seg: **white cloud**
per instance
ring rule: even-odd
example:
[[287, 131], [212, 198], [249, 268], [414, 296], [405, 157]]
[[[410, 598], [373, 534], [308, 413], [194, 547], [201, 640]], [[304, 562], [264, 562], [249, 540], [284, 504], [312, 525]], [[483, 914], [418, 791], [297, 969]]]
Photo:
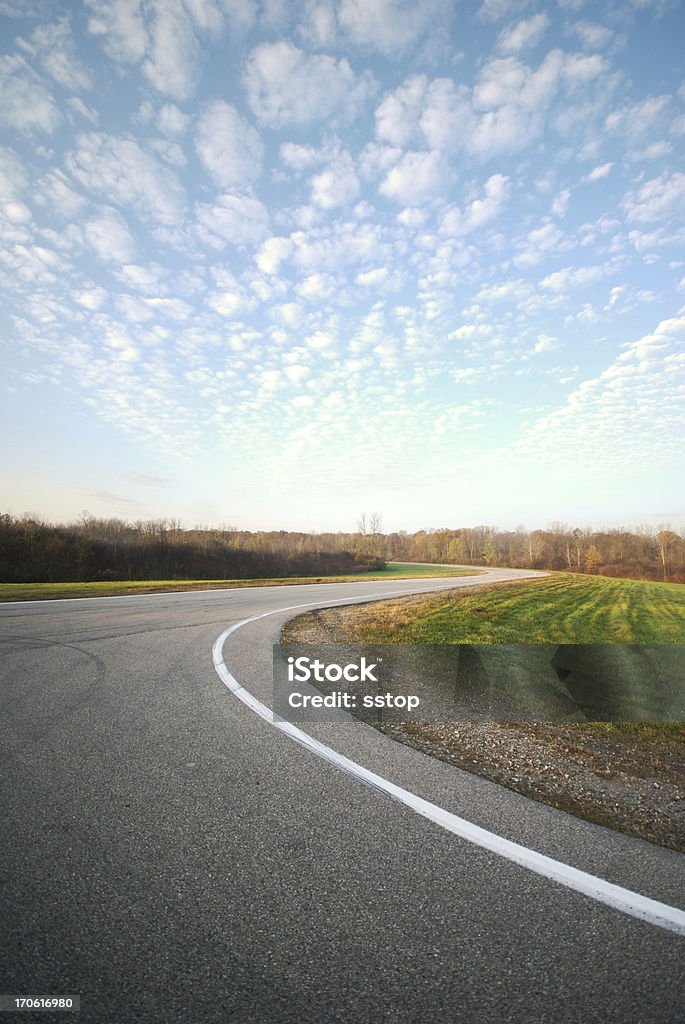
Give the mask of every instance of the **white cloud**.
[[285, 40], [275, 43], [264, 43], [254, 49], [249, 57], [245, 74], [245, 81], [250, 107], [261, 122], [272, 127], [291, 125], [304, 125], [336, 115], [349, 119], [355, 115], [372, 90], [372, 79], [368, 73], [357, 79], [346, 59], [337, 60], [327, 55], [309, 55]]
[[315, 302], [327, 299], [334, 294], [336, 287], [336, 283], [335, 278], [328, 274], [316, 273], [309, 275], [297, 285], [296, 290], [298, 295], [304, 299]]
[[568, 267], [550, 274], [543, 278], [540, 282], [541, 287], [556, 293], [562, 293], [574, 288], [586, 286], [595, 282], [610, 273], [610, 268], [598, 265], [594, 265], [577, 268]]
[[674, 214], [685, 206], [685, 174], [678, 172], [669, 173], [665, 172], [658, 177], [646, 182], [636, 190], [629, 191], [624, 198], [622, 205], [629, 219], [637, 222], [646, 223], [663, 220]]
[[[45, 246], [26, 244], [19, 241], [17, 244], [0, 246], [0, 262], [4, 263], [17, 283], [27, 284], [34, 288], [38, 285], [53, 286], [58, 280], [57, 273], [66, 274], [69, 269], [57, 253]], [[37, 295], [32, 297], [36, 304], [49, 305], [54, 301], [47, 295]]]
[[417, 230], [424, 226], [426, 222], [426, 213], [421, 209], [414, 207], [405, 207], [397, 216], [398, 222], [405, 227], [411, 228]]
[[92, 312], [98, 311], [108, 298], [108, 292], [103, 288], [96, 286], [92, 286], [73, 293], [74, 300], [80, 305]]
[[153, 313], [145, 304], [142, 300], [137, 297], [129, 295], [120, 295], [116, 297], [116, 306], [127, 322], [136, 326], [144, 323], [148, 323], [153, 317]]
[[359, 45], [370, 47], [388, 55], [401, 53], [432, 29], [440, 33], [448, 30], [452, 7], [448, 0], [424, 0], [418, 3], [414, 0], [340, 0], [338, 15], [339, 24], [350, 40]]
[[295, 302], [290, 302], [271, 307], [270, 311], [270, 315], [272, 319], [283, 326], [293, 330], [298, 328], [301, 324], [304, 316], [304, 312], [301, 306]]
[[187, 303], [180, 298], [148, 297], [141, 300], [148, 309], [156, 316], [181, 322], [188, 320], [194, 312], [193, 308]]
[[509, 454], [538, 461], [548, 456], [558, 460], [562, 454], [565, 462], [576, 461], [605, 474], [607, 467], [629, 466], [633, 471], [637, 462], [652, 466], [659, 461], [678, 459], [682, 454], [681, 432], [678, 428], [685, 366], [682, 350], [685, 339], [685, 318], [675, 318], [661, 322], [654, 332], [628, 345], [613, 363], [597, 377], [584, 381], [570, 394], [563, 407], [538, 421], [522, 440], [509, 449]]
[[12, 224], [16, 225], [27, 224], [32, 220], [32, 213], [24, 203], [19, 200], [11, 200], [4, 202], [0, 202], [0, 207], [4, 218]]
[[323, 272], [337, 273], [346, 267], [359, 265], [365, 267], [382, 263], [388, 258], [389, 248], [383, 239], [382, 231], [377, 224], [349, 221], [339, 221], [334, 224], [307, 232], [299, 231], [291, 235], [294, 245], [293, 259], [297, 266], [308, 275]]
[[285, 35], [291, 28], [293, 20], [293, 5], [287, 0], [261, 0], [259, 19], [260, 27], [264, 29], [270, 34]]
[[101, 261], [108, 263], [126, 263], [131, 261], [135, 255], [136, 245], [126, 222], [116, 209], [109, 207], [100, 207], [99, 216], [88, 221], [84, 226], [84, 239]]
[[309, 0], [301, 4], [302, 12], [298, 27], [298, 32], [301, 38], [305, 43], [314, 48], [325, 48], [335, 45], [338, 28], [336, 12], [332, 0]]
[[448, 189], [453, 179], [453, 175], [443, 155], [439, 151], [409, 152], [405, 153], [396, 165], [389, 172], [379, 187], [381, 194], [403, 205], [421, 205]]
[[92, 87], [91, 75], [75, 57], [74, 44], [68, 18], [64, 17], [52, 24], [37, 27], [28, 40], [18, 39], [16, 44], [25, 52], [36, 58], [44, 70], [62, 87], [74, 91], [88, 90]]
[[413, 75], [395, 90], [385, 96], [375, 111], [377, 137], [395, 147], [405, 147], [415, 135], [424, 104], [428, 83], [425, 75]]
[[482, 287], [474, 297], [477, 302], [521, 302], [529, 298], [532, 293], [532, 288], [529, 282], [522, 279], [517, 279]]
[[558, 217], [564, 217], [566, 214], [571, 193], [569, 189], [566, 189], [561, 191], [556, 195], [551, 208], [553, 214]]
[[88, 29], [91, 34], [102, 37], [106, 52], [117, 61], [128, 62], [137, 62], [142, 60], [146, 51], [148, 39], [143, 17], [141, 0], [85, 0], [86, 6], [95, 13], [88, 20]]
[[17, 197], [25, 187], [27, 180], [26, 172], [22, 163], [17, 154], [8, 147], [0, 146], [0, 200], [8, 201]]
[[255, 0], [183, 0], [186, 6], [199, 30], [210, 34], [216, 37], [225, 29], [227, 22], [234, 34], [242, 34], [251, 28], [255, 23], [257, 12], [257, 5]]
[[642, 255], [643, 262], [648, 264], [657, 261], [655, 250], [661, 247], [672, 245], [677, 245], [682, 248], [685, 244], [685, 227], [678, 225], [675, 230], [669, 232], [662, 227], [648, 232], [635, 229], [628, 233], [629, 240], [637, 252]]
[[350, 203], [355, 199], [359, 192], [360, 184], [351, 158], [348, 153], [342, 152], [337, 154], [323, 171], [309, 179], [312, 191], [311, 200], [314, 205], [322, 209], [327, 210]]
[[549, 26], [551, 21], [546, 13], [539, 13], [526, 20], [521, 21], [503, 30], [497, 42], [498, 49], [505, 53], [517, 53], [527, 48], [536, 46]]
[[568, 84], [572, 86], [581, 86], [595, 79], [607, 71], [609, 66], [607, 62], [601, 55], [595, 54], [587, 56], [576, 54], [566, 55], [563, 66], [563, 75]]
[[561, 343], [558, 338], [544, 333], [539, 334], [533, 349], [534, 353], [538, 354], [557, 350], [561, 347]]
[[402, 149], [375, 143], [368, 143], [360, 153], [358, 162], [360, 174], [367, 180], [377, 180], [384, 176], [399, 160], [402, 155]]
[[233, 291], [216, 292], [208, 298], [208, 305], [223, 317], [230, 320], [235, 320], [249, 313], [255, 306], [254, 300], [245, 294], [243, 290], [237, 288]]
[[269, 235], [269, 218], [267, 208], [255, 197], [228, 193], [219, 196], [214, 203], [198, 204], [196, 209], [199, 238], [214, 247], [222, 248], [228, 243], [240, 246], [256, 246]]
[[135, 264], [124, 264], [116, 274], [116, 277], [126, 285], [143, 292], [159, 292], [161, 288], [161, 283], [165, 275], [164, 269], [158, 264], [139, 265]]
[[670, 154], [673, 150], [671, 143], [665, 140], [660, 140], [638, 150], [633, 150], [629, 155], [630, 160], [634, 162], [653, 160], [660, 159]]
[[420, 120], [420, 127], [429, 147], [450, 151], [454, 151], [468, 147], [470, 138], [476, 123], [467, 88], [463, 86], [457, 86], [450, 78], [435, 79], [427, 88], [424, 108]]
[[[320, 220], [319, 211], [332, 209], [353, 202], [359, 193], [360, 184], [354, 162], [348, 152], [342, 148], [338, 136], [325, 136], [323, 145], [319, 148], [291, 143], [286, 143], [281, 146], [279, 155], [282, 161], [297, 173], [320, 166], [321, 171], [307, 179], [311, 189], [310, 206], [300, 209], [293, 219], [300, 226], [305, 226], [305, 220], [310, 226]], [[367, 204], [359, 204], [355, 209], [355, 214], [361, 217], [368, 215], [373, 209]]]
[[[138, 362], [141, 354], [139, 349], [133, 342], [126, 326], [111, 320], [104, 332], [103, 342], [105, 349], [109, 349], [115, 365], [122, 363], [126, 364]], [[128, 401], [122, 404], [128, 405]]]
[[471, 341], [477, 339], [489, 338], [492, 334], [492, 326], [484, 324], [464, 324], [447, 335], [450, 340], [463, 341]]
[[482, 71], [473, 93], [473, 107], [481, 113], [469, 141], [469, 148], [480, 157], [487, 158], [498, 153], [518, 150], [527, 145], [541, 133], [544, 126], [544, 116], [555, 95], [564, 65], [563, 54], [558, 50], [552, 50], [537, 70], [533, 70], [514, 58], [504, 58], [491, 61]]
[[308, 348], [318, 353], [322, 353], [329, 358], [335, 354], [337, 341], [336, 336], [327, 331], [316, 331], [312, 334], [307, 336], [304, 340]]
[[37, 182], [35, 193], [36, 203], [50, 210], [58, 219], [71, 220], [78, 216], [83, 210], [86, 204], [85, 198], [73, 189], [69, 180], [60, 170], [54, 169]]
[[196, 137], [196, 148], [202, 163], [218, 185], [225, 189], [248, 187], [260, 176], [263, 156], [263, 144], [257, 131], [243, 119], [234, 107], [218, 99], [207, 106], [199, 119]]
[[667, 94], [656, 97], [649, 97], [631, 106], [625, 106], [611, 113], [606, 117], [605, 124], [607, 131], [629, 138], [633, 142], [652, 132], [663, 123], [663, 117], [672, 99]]
[[199, 54], [199, 46], [190, 20], [181, 0], [148, 0], [149, 9], [152, 13], [152, 22], [147, 54], [142, 66], [143, 73], [157, 90], [181, 100], [186, 99], [193, 93], [197, 77], [197, 65]]
[[113, 59], [125, 63], [141, 63], [143, 73], [155, 89], [179, 99], [186, 99], [192, 93], [197, 75], [198, 45], [191, 19], [181, 0], [149, 0], [145, 5], [139, 0], [85, 0], [94, 13], [89, 20], [89, 32], [102, 38], [106, 51]]
[[98, 193], [123, 206], [132, 206], [143, 219], [151, 219], [163, 225], [176, 226], [182, 219], [184, 203], [183, 189], [174, 174], [154, 157], [143, 150], [134, 139], [116, 137], [101, 133], [91, 133], [78, 136], [78, 147], [67, 158], [67, 168], [75, 179], [86, 188]]
[[358, 274], [356, 278], [357, 283], [365, 287], [377, 288], [387, 282], [389, 277], [389, 272], [386, 266], [385, 267], [374, 268], [368, 271]]
[[513, 57], [496, 58], [484, 65], [472, 91], [462, 84], [458, 85], [450, 78], [440, 78], [429, 83], [424, 75], [413, 75], [399, 87], [385, 96], [376, 111], [376, 133], [379, 139], [399, 148], [423, 137], [430, 148], [453, 153], [464, 150], [484, 159], [523, 148], [543, 132], [546, 114], [556, 96], [561, 80], [576, 84], [600, 73], [603, 67], [592, 58], [573, 56], [567, 57], [559, 50], [552, 50], [535, 70]]
[[602, 179], [609, 175], [614, 165], [613, 162], [607, 162], [592, 169], [589, 173], [584, 176], [582, 180], [589, 183]]
[[291, 384], [299, 384], [308, 379], [311, 375], [311, 369], [303, 364], [292, 364], [284, 368], [283, 372], [285, 376]]
[[513, 260], [517, 266], [534, 266], [552, 254], [557, 253], [569, 248], [571, 243], [567, 240], [554, 222], [549, 221], [530, 231]]
[[469, 136], [475, 123], [469, 92], [465, 86], [457, 86], [450, 78], [440, 78], [429, 83], [425, 75], [413, 75], [391, 93], [386, 94], [376, 111], [376, 135], [383, 141], [390, 143], [392, 147], [404, 147], [409, 143], [423, 137], [431, 149], [455, 150], [467, 147]]
[[263, 242], [255, 258], [259, 268], [263, 273], [270, 274], [277, 274], [281, 264], [292, 253], [293, 243], [289, 238], [283, 237], [272, 237]]
[[[227, 267], [219, 266], [212, 269], [212, 274], [218, 289], [211, 293], [206, 300], [209, 306], [225, 318], [235, 320], [250, 313], [256, 307], [256, 301], [236, 279]], [[236, 350], [240, 350], [244, 346], [239, 346]]]
[[202, 50], [201, 37], [207, 35], [216, 37], [224, 30], [226, 19], [237, 32], [244, 32], [254, 22], [255, 8], [254, 0], [145, 0], [86, 0], [86, 4], [93, 12], [88, 23], [89, 32], [102, 38], [106, 52], [115, 60], [125, 63], [139, 63], [143, 73], [154, 88], [179, 100], [187, 99], [193, 92], [197, 81]]
[[185, 114], [175, 104], [166, 104], [161, 107], [158, 117], [158, 128], [163, 134], [176, 137], [182, 135], [186, 130], [190, 121], [189, 115]]
[[579, 37], [585, 46], [590, 49], [596, 49], [607, 45], [614, 38], [614, 32], [606, 27], [598, 24], [584, 21], [580, 21], [573, 26], [574, 31]]
[[440, 224], [440, 233], [444, 235], [457, 236], [464, 235], [480, 227], [499, 216], [507, 201], [509, 193], [509, 179], [501, 174], [494, 174], [485, 182], [483, 197], [472, 200], [463, 210], [456, 206], [449, 207], [442, 216]]
[[259, 377], [259, 381], [261, 389], [268, 394], [283, 385], [281, 371], [275, 370], [261, 370]]
[[187, 159], [183, 150], [177, 143], [164, 139], [150, 139], [148, 145], [157, 154], [167, 163], [175, 167], [185, 167], [187, 164]]
[[72, 111], [96, 127], [99, 122], [99, 114], [94, 108], [88, 105], [78, 96], [72, 96], [67, 99], [67, 104]]
[[484, 20], [493, 22], [516, 14], [527, 6], [527, 0], [484, 0], [478, 11], [478, 16]]
[[52, 133], [60, 120], [60, 113], [51, 95], [33, 70], [21, 56], [8, 55], [0, 57], [0, 123], [28, 134], [38, 131]]
[[280, 159], [289, 167], [296, 171], [302, 171], [321, 162], [322, 158], [322, 151], [310, 146], [306, 146], [288, 142], [281, 144], [280, 151]]

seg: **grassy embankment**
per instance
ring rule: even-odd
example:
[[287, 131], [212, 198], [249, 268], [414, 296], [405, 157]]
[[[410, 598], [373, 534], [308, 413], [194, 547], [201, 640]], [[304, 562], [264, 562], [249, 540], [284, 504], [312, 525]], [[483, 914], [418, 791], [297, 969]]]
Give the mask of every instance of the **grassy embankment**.
[[[453, 591], [396, 599], [333, 611], [338, 618], [347, 639], [360, 642], [448, 644], [453, 643], [548, 643], [567, 644], [638, 643], [650, 644], [685, 643], [685, 586], [556, 572], [550, 577], [486, 586], [475, 591]], [[639, 725], [632, 723], [592, 723], [594, 729], [634, 740], [639, 733], [647, 742], [659, 734], [685, 743], [685, 728], [680, 724]]]
[[[529, 797], [594, 821], [685, 852], [685, 723], [611, 722], [524, 723], [416, 723], [379, 727], [397, 739], [442, 760], [495, 781]], [[389, 600], [378, 603], [307, 613], [287, 625], [291, 637], [329, 642], [416, 643], [529, 643], [584, 644], [629, 643], [660, 644], [685, 643], [685, 586], [560, 573], [533, 580]]]
[[129, 595], [262, 586], [350, 582], [380, 580], [462, 576], [477, 574], [477, 571], [449, 566], [414, 565], [410, 563], [390, 563], [383, 571], [365, 572], [351, 575], [327, 577], [303, 577], [233, 580], [178, 580], [85, 582], [81, 583], [0, 583], [0, 602], [16, 601]]
[[453, 591], [370, 604], [345, 611], [345, 632], [357, 639], [371, 642], [426, 643], [555, 643], [559, 644], [622, 643], [685, 643], [685, 586], [563, 573], [556, 573], [549, 577], [488, 586], [472, 591]]

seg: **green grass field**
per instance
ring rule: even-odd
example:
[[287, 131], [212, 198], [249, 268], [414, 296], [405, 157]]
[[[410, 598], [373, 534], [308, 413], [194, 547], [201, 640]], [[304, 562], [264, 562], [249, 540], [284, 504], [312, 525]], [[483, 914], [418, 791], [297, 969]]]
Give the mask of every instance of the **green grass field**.
[[685, 643], [685, 586], [563, 573], [556, 573], [549, 577], [486, 587], [473, 591], [443, 593], [377, 603], [343, 611], [346, 626], [358, 639], [374, 642], [416, 643], [580, 643]]
[[477, 574], [477, 571], [453, 567], [391, 563], [383, 571], [361, 573], [347, 576], [228, 580], [173, 580], [66, 583], [0, 583], [0, 602], [127, 595], [214, 589], [230, 589], [244, 587], [325, 583], [460, 576]]

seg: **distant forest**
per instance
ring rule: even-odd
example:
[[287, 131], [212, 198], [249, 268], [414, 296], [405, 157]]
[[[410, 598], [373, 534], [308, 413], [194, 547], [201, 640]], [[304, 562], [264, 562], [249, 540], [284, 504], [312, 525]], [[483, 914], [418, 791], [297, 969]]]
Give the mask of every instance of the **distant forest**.
[[348, 533], [249, 532], [230, 527], [185, 529], [173, 518], [128, 523], [119, 519], [99, 519], [84, 514], [76, 523], [50, 524], [30, 515], [18, 517], [3, 513], [0, 517], [0, 582], [79, 582], [105, 580], [184, 579], [230, 579], [346, 575], [382, 568], [389, 560], [561, 570], [640, 579], [685, 582], [685, 536], [665, 528], [611, 529], [598, 532], [553, 522], [547, 529], [503, 531], [492, 526], [383, 533], [380, 515], [361, 516], [356, 531]]

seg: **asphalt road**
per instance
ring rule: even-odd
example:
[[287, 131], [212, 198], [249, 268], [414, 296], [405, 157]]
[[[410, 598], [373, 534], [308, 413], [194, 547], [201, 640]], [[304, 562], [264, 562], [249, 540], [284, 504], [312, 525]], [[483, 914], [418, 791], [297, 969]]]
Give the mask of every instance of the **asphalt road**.
[[[82, 1022], [216, 1022], [220, 1024], [327, 1022], [599, 1022], [662, 1024], [685, 1020], [684, 938], [619, 912], [461, 839], [321, 760], [263, 721], [223, 686], [212, 665], [212, 645], [227, 626], [256, 614], [300, 604], [333, 604], [363, 596], [474, 585], [482, 580], [464, 579], [302, 586], [0, 606], [2, 648], [0, 778], [2, 816], [0, 993], [31, 995], [80, 994]], [[683, 907], [683, 856], [564, 815], [404, 747], [366, 727], [329, 725], [310, 730], [323, 742], [410, 791], [507, 838], [667, 904]], [[271, 703], [271, 644], [292, 611], [261, 618], [228, 638], [223, 657], [236, 678], [261, 701]], [[24, 1021], [65, 1019], [64, 1015], [28, 1013]], [[511, 578], [513, 571], [497, 570], [491, 578]]]

